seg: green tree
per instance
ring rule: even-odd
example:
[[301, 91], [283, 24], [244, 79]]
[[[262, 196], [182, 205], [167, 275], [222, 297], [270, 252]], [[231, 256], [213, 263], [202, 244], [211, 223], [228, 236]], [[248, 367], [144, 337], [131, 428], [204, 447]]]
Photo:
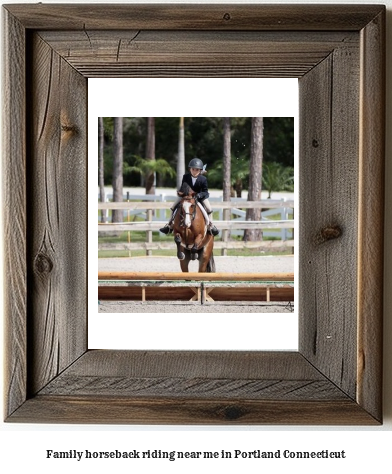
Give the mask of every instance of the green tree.
[[264, 125], [263, 158], [264, 162], [278, 162], [285, 166], [289, 166], [294, 167], [294, 117], [269, 117], [264, 119]]
[[[250, 171], [249, 166], [249, 161], [246, 156], [242, 155], [244, 156], [234, 158], [232, 155], [231, 160], [231, 175], [230, 179], [231, 183], [231, 196], [242, 197], [242, 191], [246, 186]], [[221, 159], [220, 161], [215, 164], [215, 166], [208, 172], [208, 176], [209, 186], [211, 182], [218, 188], [222, 186], [223, 176], [223, 163]]]
[[[223, 169], [218, 173], [213, 173], [222, 161], [223, 155], [223, 118], [215, 117], [184, 117], [185, 154], [185, 168], [192, 157], [198, 156], [207, 166], [209, 186], [213, 188], [223, 189]], [[285, 166], [294, 166], [294, 122], [292, 117], [264, 117], [263, 158], [264, 163], [275, 162], [281, 163]], [[241, 189], [247, 189], [248, 183], [250, 150], [251, 118], [247, 117], [230, 117], [231, 141], [232, 186], [236, 189], [237, 195], [241, 195]], [[180, 117], [155, 117], [155, 155], [167, 161], [173, 169], [177, 169], [179, 145], [179, 127]], [[124, 129], [123, 139], [124, 163], [133, 166], [135, 156], [142, 156], [146, 158], [148, 117], [123, 117]], [[111, 183], [113, 175], [113, 161], [112, 157], [113, 137], [113, 117], [104, 117], [105, 142], [104, 153], [104, 163], [105, 183]], [[124, 186], [145, 186], [145, 177], [138, 172], [130, 172], [124, 175]], [[162, 174], [157, 174], [157, 183], [161, 186], [176, 188], [176, 175]], [[239, 172], [235, 169], [238, 164]], [[244, 164], [245, 170], [241, 169]]]
[[291, 167], [286, 167], [279, 163], [272, 162], [270, 163], [265, 163], [263, 167], [263, 175], [262, 179], [263, 183], [263, 188], [268, 191], [268, 198], [271, 198], [271, 194], [274, 190], [276, 192], [283, 191], [294, 192], [294, 169]]
[[133, 172], [137, 173], [142, 176], [148, 176], [155, 173], [165, 176], [175, 177], [176, 173], [170, 164], [164, 159], [160, 159], [150, 160], [143, 158], [139, 156], [134, 156], [133, 164], [124, 163], [123, 171], [125, 175]]

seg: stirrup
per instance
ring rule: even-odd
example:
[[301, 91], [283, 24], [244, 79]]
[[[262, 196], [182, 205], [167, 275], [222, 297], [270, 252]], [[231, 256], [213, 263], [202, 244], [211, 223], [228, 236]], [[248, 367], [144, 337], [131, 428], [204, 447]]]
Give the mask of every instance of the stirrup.
[[166, 224], [163, 228], [159, 229], [160, 232], [165, 234], [169, 234], [174, 231], [173, 230], [169, 225], [170, 224]]

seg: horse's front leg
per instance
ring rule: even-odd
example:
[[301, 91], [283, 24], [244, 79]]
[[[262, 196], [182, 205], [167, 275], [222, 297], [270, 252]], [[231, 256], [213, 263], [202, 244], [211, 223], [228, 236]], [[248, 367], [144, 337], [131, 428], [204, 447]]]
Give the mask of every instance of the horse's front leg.
[[185, 254], [185, 259], [184, 259], [180, 261], [180, 265], [182, 272], [189, 272], [190, 253], [190, 252], [186, 250], [184, 250]]
[[179, 260], [183, 260], [185, 259], [185, 255], [183, 251], [183, 248], [181, 244], [181, 235], [177, 233], [174, 238], [174, 240], [177, 246], [177, 256]]
[[191, 260], [193, 261], [197, 259], [198, 259], [198, 250], [196, 246], [194, 245], [190, 250], [191, 256]]
[[191, 249], [192, 260], [199, 258], [199, 254], [198, 253], [200, 249], [201, 243], [202, 245], [203, 236], [200, 235], [195, 238], [193, 247]]
[[203, 273], [208, 271], [207, 270], [208, 264], [212, 256], [213, 250], [213, 243], [214, 241], [212, 236], [210, 236], [210, 237], [200, 254], [199, 261], [199, 272]]

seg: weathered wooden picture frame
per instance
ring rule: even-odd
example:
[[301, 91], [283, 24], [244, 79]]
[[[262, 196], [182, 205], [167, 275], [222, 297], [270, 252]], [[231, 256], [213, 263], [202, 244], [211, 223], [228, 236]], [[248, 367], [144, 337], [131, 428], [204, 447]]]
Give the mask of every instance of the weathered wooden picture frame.
[[[4, 118], [3, 173], [4, 187], [6, 369], [5, 420], [11, 422], [76, 423], [215, 424], [306, 424], [361, 425], [382, 423], [382, 336], [384, 128], [385, 6], [375, 5], [80, 5], [4, 5]], [[88, 77], [298, 77], [300, 94], [300, 151], [299, 320], [299, 352], [183, 352], [87, 350], [87, 92]]]

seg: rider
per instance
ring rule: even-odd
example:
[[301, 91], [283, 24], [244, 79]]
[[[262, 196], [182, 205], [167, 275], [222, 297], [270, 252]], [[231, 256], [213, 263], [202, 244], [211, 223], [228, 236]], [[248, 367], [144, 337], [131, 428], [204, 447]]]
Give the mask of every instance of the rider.
[[[204, 170], [203, 163], [199, 158], [193, 158], [189, 163], [190, 173], [183, 175], [182, 183], [186, 182], [197, 195], [198, 201], [202, 203], [207, 212], [209, 218], [208, 231], [214, 236], [218, 235], [219, 231], [212, 222], [212, 210], [211, 205], [208, 199], [209, 196], [207, 178], [201, 173]], [[181, 199], [179, 196], [171, 208], [172, 215], [169, 221], [160, 231], [165, 234], [169, 234], [173, 228], [173, 215], [175, 210]]]

